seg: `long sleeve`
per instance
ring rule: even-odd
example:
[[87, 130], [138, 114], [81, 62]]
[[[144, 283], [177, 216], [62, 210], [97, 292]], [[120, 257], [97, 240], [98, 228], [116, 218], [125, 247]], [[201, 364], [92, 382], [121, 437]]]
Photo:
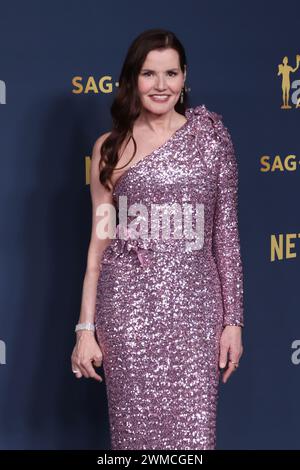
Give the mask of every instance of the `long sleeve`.
[[218, 165], [218, 174], [217, 193], [214, 216], [212, 244], [212, 248], [218, 271], [221, 283], [224, 310], [223, 325], [233, 325], [244, 326], [243, 309], [243, 270], [241, 258], [237, 208], [238, 204], [238, 170], [233, 143], [230, 134], [220, 119], [215, 124], [217, 129], [217, 133], [220, 137], [220, 149]]

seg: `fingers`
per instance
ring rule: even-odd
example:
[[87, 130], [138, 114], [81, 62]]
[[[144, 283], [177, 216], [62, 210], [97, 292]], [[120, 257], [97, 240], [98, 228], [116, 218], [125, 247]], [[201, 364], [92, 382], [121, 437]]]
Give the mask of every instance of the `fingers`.
[[72, 366], [72, 371], [74, 375], [76, 378], [80, 378], [82, 377], [82, 373], [77, 365], [77, 368], [76, 366]]
[[72, 360], [71, 366], [72, 370], [72, 372], [76, 378], [80, 378], [84, 375], [83, 374], [79, 365], [75, 364]]
[[221, 343], [220, 346], [219, 366], [222, 369], [226, 367], [228, 358], [229, 346]]
[[241, 335], [241, 329], [233, 326], [226, 326], [223, 331], [221, 335], [220, 342], [219, 365], [220, 369], [223, 369], [222, 380], [225, 384], [227, 382], [232, 373], [236, 371], [238, 366], [239, 360], [243, 352], [243, 349]]
[[80, 379], [83, 375], [83, 371], [82, 373], [81, 368], [78, 360], [77, 359], [76, 347], [74, 347], [71, 358], [71, 368], [72, 372], [76, 378]]
[[89, 351], [91, 345], [84, 345], [87, 351], [82, 351], [83, 347], [79, 348], [77, 342], [71, 356], [71, 369], [74, 375], [78, 379], [82, 377], [88, 378], [92, 378], [99, 382], [103, 381], [102, 377], [98, 374], [96, 372], [93, 366], [93, 362], [96, 367], [100, 367], [102, 362], [102, 352], [98, 346], [95, 347], [94, 351]]
[[228, 368], [224, 371], [222, 379], [223, 383], [226, 383], [231, 375], [232, 373], [236, 371], [239, 365], [239, 361], [242, 354], [243, 349], [242, 346], [238, 352], [237, 350], [233, 352], [230, 351], [230, 358], [228, 362]]
[[[96, 373], [94, 368], [91, 363], [91, 361], [80, 361], [72, 359], [71, 363], [72, 369], [73, 374], [74, 373], [75, 377], [79, 379], [83, 376], [86, 378], [93, 378], [98, 381], [101, 382], [103, 381], [102, 377]], [[98, 362], [100, 368], [101, 362], [98, 358]]]
[[235, 372], [236, 368], [235, 364], [232, 364], [230, 361], [226, 370], [223, 374], [222, 379], [223, 383], [226, 383], [233, 372]]
[[100, 367], [102, 363], [102, 354], [95, 354], [93, 357], [92, 362], [94, 363], [95, 367]]
[[103, 380], [101, 376], [97, 374], [95, 370], [90, 361], [87, 361], [81, 365], [82, 368], [86, 378], [92, 378], [100, 382], [104, 381]]

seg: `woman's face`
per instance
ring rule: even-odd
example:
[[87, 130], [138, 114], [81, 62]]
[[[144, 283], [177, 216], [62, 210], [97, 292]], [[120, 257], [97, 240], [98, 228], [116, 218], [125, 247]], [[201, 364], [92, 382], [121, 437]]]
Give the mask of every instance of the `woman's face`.
[[185, 76], [180, 67], [178, 51], [170, 48], [161, 50], [153, 50], [149, 52], [138, 76], [138, 88], [139, 94], [143, 107], [150, 112], [157, 114], [163, 114], [174, 108], [180, 96], [181, 90], [184, 85]]

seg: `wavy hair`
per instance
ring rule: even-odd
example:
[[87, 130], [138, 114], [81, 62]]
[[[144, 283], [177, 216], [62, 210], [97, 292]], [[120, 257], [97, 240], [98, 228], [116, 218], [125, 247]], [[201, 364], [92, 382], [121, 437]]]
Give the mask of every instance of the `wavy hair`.
[[[100, 182], [109, 190], [111, 190], [107, 182], [111, 182], [111, 175], [118, 161], [118, 156], [121, 146], [125, 139], [129, 136], [127, 144], [132, 137], [134, 144], [134, 152], [129, 162], [119, 169], [125, 168], [135, 156], [137, 148], [136, 142], [133, 136], [133, 126], [142, 109], [142, 105], [138, 93], [138, 76], [149, 52], [158, 49], [166, 49], [171, 48], [178, 51], [180, 66], [183, 73], [186, 65], [186, 56], [185, 51], [181, 43], [172, 31], [161, 29], [150, 29], [145, 31], [135, 38], [128, 50], [120, 73], [118, 90], [110, 108], [110, 112], [112, 117], [112, 131], [102, 144], [100, 149], [99, 178]], [[175, 110], [184, 116], [187, 105], [187, 99], [186, 90], [184, 86], [183, 91], [183, 102], [178, 101], [175, 106]]]

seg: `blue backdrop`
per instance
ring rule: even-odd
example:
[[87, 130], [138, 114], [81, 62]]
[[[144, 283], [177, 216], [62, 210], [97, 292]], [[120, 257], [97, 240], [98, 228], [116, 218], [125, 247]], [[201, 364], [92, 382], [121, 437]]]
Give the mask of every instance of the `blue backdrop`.
[[[286, 5], [254, 0], [247, 3], [235, 1], [196, 2], [175, 0], [171, 3], [152, 0], [147, 7], [139, 1], [106, 3], [94, 0], [44, 2], [29, 0], [25, 2], [0, 2], [0, 87], [1, 215], [0, 447], [10, 449], [109, 449], [108, 417], [105, 386], [91, 380], [76, 380], [70, 370], [70, 357], [75, 339], [73, 330], [79, 314], [82, 286], [91, 227], [91, 204], [87, 174], [92, 147], [97, 137], [111, 128], [109, 108], [114, 95], [122, 62], [130, 42], [146, 28], [161, 27], [174, 31], [185, 46], [188, 60], [187, 79], [191, 106], [205, 104], [208, 109], [221, 114], [234, 142], [239, 168], [239, 212], [241, 247], [244, 270], [245, 305], [244, 353], [238, 372], [219, 390], [218, 449], [299, 449], [300, 322], [299, 311], [299, 267], [300, 245], [299, 196], [299, 126], [300, 68], [293, 72], [300, 51], [299, 34], [300, 3], [292, 0]], [[289, 108], [283, 109], [282, 88], [290, 85]]]

